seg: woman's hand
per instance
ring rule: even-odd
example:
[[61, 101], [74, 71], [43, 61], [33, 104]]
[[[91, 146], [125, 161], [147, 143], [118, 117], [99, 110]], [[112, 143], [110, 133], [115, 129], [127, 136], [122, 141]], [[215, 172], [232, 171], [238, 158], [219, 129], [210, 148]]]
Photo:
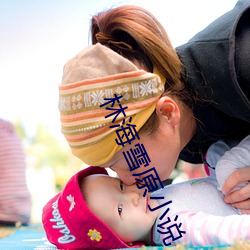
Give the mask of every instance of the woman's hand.
[[[227, 203], [231, 204], [232, 206], [241, 210], [241, 213], [246, 214], [250, 214], [250, 166], [247, 167], [238, 169], [229, 176], [225, 183], [223, 187], [223, 192], [225, 195], [224, 201]], [[230, 193], [236, 186], [244, 182], [248, 182], [244, 187]]]

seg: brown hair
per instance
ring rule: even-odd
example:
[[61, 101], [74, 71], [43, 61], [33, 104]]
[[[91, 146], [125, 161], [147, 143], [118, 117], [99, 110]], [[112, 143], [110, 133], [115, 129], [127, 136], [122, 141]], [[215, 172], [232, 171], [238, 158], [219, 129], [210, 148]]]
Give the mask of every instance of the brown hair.
[[[165, 89], [165, 93], [167, 93], [177, 97], [182, 102], [188, 105], [190, 101], [189, 99], [190, 93], [187, 94], [186, 88], [181, 81], [181, 70], [182, 64], [168, 37], [166, 31], [156, 18], [148, 11], [140, 7], [127, 5], [101, 12], [91, 18], [91, 35], [93, 44], [100, 43], [115, 51], [129, 60], [138, 62], [141, 65], [148, 71], [153, 72], [154, 67], [166, 78]], [[154, 112], [149, 119], [139, 131], [145, 133], [152, 134], [157, 130], [158, 122], [156, 112]]]

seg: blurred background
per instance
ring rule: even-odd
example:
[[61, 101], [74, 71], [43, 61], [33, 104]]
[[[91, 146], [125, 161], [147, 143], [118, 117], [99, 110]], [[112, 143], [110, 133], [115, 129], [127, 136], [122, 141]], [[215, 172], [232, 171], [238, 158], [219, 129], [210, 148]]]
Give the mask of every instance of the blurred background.
[[[32, 222], [40, 222], [41, 210], [48, 199], [61, 189], [70, 176], [80, 169], [86, 166], [72, 155], [67, 144], [60, 131], [60, 125], [59, 112], [57, 107], [58, 97], [58, 86], [61, 81], [63, 66], [65, 62], [91, 43], [89, 36], [89, 23], [91, 16], [105, 9], [119, 5], [130, 4], [138, 5], [148, 10], [155, 15], [165, 28], [174, 47], [181, 45], [216, 18], [233, 7], [237, 1], [233, 0], [142, 0], [127, 1], [107, 0], [45, 0], [41, 1], [23, 0], [12, 0], [6, 1], [0, 0], [0, 76], [1, 80], [0, 101], [0, 118], [7, 120], [14, 124], [17, 133], [21, 140], [25, 152], [26, 164], [27, 184], [32, 196]], [[181, 162], [171, 178], [180, 181], [193, 177], [198, 177], [204, 175], [203, 168], [186, 164]]]

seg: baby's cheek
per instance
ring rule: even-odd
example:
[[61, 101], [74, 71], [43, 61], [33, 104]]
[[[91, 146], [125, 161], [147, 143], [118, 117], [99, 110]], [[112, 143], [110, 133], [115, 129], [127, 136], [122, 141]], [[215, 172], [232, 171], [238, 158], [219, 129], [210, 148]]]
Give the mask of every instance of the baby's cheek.
[[150, 209], [152, 210], [160, 205], [157, 200], [153, 199], [149, 199], [148, 202], [148, 204], [150, 208], [148, 211], [148, 215], [152, 218], [155, 218], [156, 219], [159, 214], [160, 210], [161, 209], [157, 209], [153, 211], [150, 211]]

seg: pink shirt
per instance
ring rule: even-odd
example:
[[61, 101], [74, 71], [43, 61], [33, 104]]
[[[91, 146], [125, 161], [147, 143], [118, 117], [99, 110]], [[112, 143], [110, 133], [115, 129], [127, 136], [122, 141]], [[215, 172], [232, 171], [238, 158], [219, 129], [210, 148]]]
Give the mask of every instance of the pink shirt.
[[17, 222], [28, 223], [30, 218], [31, 208], [31, 198], [26, 183], [26, 171], [25, 156], [22, 147], [20, 139], [15, 133], [14, 129], [11, 123], [0, 119], [0, 221], [9, 222]]

